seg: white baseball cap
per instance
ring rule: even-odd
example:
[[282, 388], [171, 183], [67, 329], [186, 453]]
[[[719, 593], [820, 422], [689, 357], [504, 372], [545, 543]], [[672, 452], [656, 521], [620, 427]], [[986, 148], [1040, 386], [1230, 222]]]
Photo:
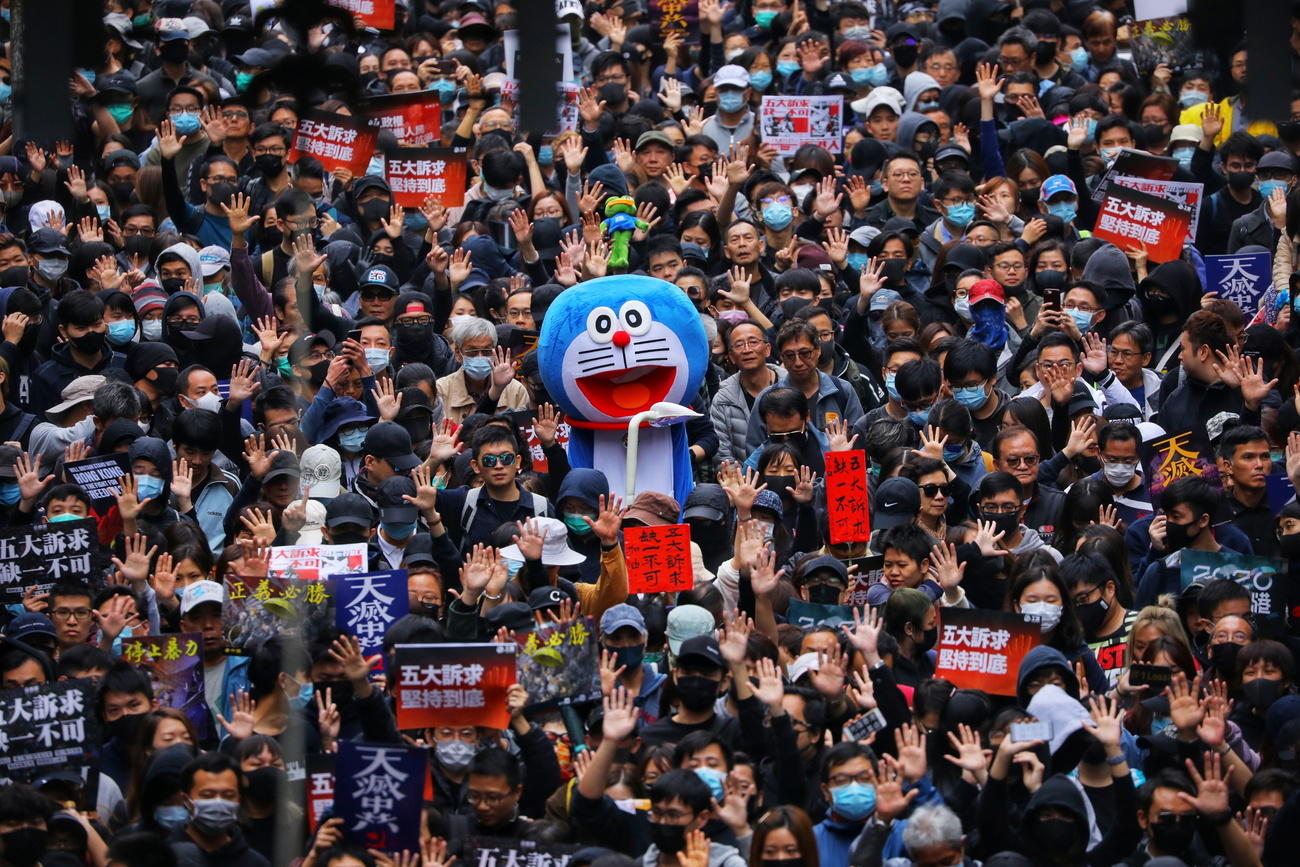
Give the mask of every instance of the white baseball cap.
[[[544, 566], [553, 566], [576, 565], [585, 562], [586, 558], [568, 546], [568, 531], [566, 525], [558, 519], [538, 516], [535, 520], [543, 537], [543, 547], [541, 561]], [[510, 545], [500, 550], [500, 556], [508, 560], [519, 561], [525, 560], [517, 545]]]
[[715, 88], [727, 86], [745, 88], [750, 85], [749, 73], [741, 66], [734, 64], [728, 64], [721, 67], [713, 76], [713, 84]]
[[885, 86], [879, 86], [872, 89], [868, 95], [851, 103], [851, 109], [864, 118], [869, 117], [876, 106], [885, 105], [891, 108], [899, 117], [904, 113], [905, 99], [899, 91], [891, 87]]
[[342, 469], [340, 456], [336, 450], [326, 445], [319, 444], [308, 447], [303, 453], [299, 461], [300, 473], [300, 492], [305, 494], [309, 488], [313, 498], [332, 499], [340, 494], [341, 490], [340, 482]]
[[181, 615], [185, 616], [192, 610], [202, 604], [213, 603], [224, 606], [225, 596], [224, 589], [221, 584], [210, 580], [203, 580], [194, 583], [183, 589], [180, 611]]

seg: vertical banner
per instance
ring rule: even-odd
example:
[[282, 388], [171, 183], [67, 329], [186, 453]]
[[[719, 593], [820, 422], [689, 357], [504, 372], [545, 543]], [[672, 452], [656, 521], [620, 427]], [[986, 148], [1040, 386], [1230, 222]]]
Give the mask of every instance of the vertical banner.
[[934, 676], [948, 679], [959, 688], [979, 689], [992, 695], [1015, 696], [1017, 675], [1024, 655], [1041, 642], [1041, 627], [1022, 614], [976, 609], [943, 608], [941, 616], [937, 664]]
[[1142, 457], [1152, 502], [1156, 502], [1164, 488], [1173, 482], [1185, 477], [1206, 475], [1206, 470], [1212, 466], [1209, 461], [1201, 456], [1198, 445], [1193, 444], [1193, 431], [1186, 431], [1140, 445], [1139, 452]]
[[1178, 203], [1116, 184], [1111, 184], [1101, 204], [1093, 234], [1125, 250], [1139, 246], [1147, 247], [1149, 261], [1155, 263], [1164, 263], [1178, 258], [1190, 229], [1192, 212]]
[[825, 484], [830, 543], [835, 544], [870, 541], [870, 512], [866, 471], [867, 461], [864, 450], [825, 452], [826, 477]]
[[520, 649], [517, 658], [517, 680], [528, 692], [530, 703], [526, 709], [529, 713], [547, 710], [563, 705], [599, 700], [601, 695], [598, 670], [600, 654], [592, 619], [585, 617], [568, 622], [554, 622], [538, 625], [516, 639]]
[[314, 110], [303, 112], [296, 130], [293, 146], [288, 158], [291, 163], [306, 154], [320, 161], [327, 174], [338, 168], [346, 168], [356, 177], [362, 177], [375, 151], [377, 131], [356, 118]]
[[[409, 613], [408, 578], [407, 569], [341, 576], [335, 579], [336, 597], [336, 624], [339, 629], [357, 638], [366, 657], [382, 653], [383, 636], [392, 623]], [[382, 670], [382, 655], [378, 668]]]
[[122, 657], [150, 675], [156, 700], [160, 706], [174, 708], [183, 711], [204, 739], [215, 737], [211, 716], [206, 706], [204, 669], [201, 654], [203, 643], [201, 633], [185, 633], [122, 638]]
[[695, 586], [690, 545], [690, 529], [688, 523], [649, 527], [629, 527], [624, 530], [624, 547], [627, 566], [630, 593], [652, 593], [690, 590]]
[[471, 643], [467, 644], [447, 644], [397, 645], [395, 649], [397, 669], [397, 721], [399, 729], [414, 729], [441, 726], [479, 726], [502, 729], [509, 725], [510, 716], [505, 702], [509, 687], [517, 682], [516, 655], [519, 648], [515, 644]]
[[427, 749], [397, 745], [374, 745], [344, 740], [340, 742], [336, 758], [334, 802], [336, 814], [344, 820], [343, 828], [347, 839], [354, 844], [387, 852], [418, 851], [424, 787], [429, 753]]
[[403, 148], [387, 155], [385, 174], [396, 203], [404, 207], [420, 207], [428, 196], [433, 196], [446, 208], [463, 207], [467, 181], [467, 157], [463, 150], [440, 148]]
[[699, 22], [699, 0], [648, 0], [649, 22], [653, 39], [656, 44], [662, 45], [668, 37], [675, 34], [681, 37], [685, 45], [698, 45], [700, 41]]
[[379, 96], [366, 99], [360, 109], [370, 127], [391, 132], [400, 145], [423, 146], [440, 140], [442, 112], [438, 92], [423, 90], [407, 93]]
[[1206, 292], [1216, 292], [1218, 297], [1236, 303], [1248, 319], [1258, 310], [1260, 300], [1272, 284], [1272, 265], [1271, 254], [1267, 252], [1205, 256], [1206, 274]]
[[843, 96], [771, 96], [763, 95], [760, 108], [760, 135], [763, 143], [773, 145], [781, 156], [790, 156], [805, 144], [819, 145], [835, 155], [842, 152]]
[[314, 753], [306, 757], [307, 779], [307, 816], [309, 824], [309, 832], [314, 834], [316, 829], [320, 824], [326, 812], [333, 809], [335, 797], [335, 774], [336, 756], [332, 753]]

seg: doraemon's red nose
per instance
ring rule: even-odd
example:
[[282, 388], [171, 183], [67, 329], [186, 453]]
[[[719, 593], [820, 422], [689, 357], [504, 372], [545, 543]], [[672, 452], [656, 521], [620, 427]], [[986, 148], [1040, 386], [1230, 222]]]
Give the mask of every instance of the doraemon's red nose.
[[615, 346], [619, 348], [624, 348], [631, 342], [631, 336], [626, 330], [618, 330], [612, 336], [612, 341]]

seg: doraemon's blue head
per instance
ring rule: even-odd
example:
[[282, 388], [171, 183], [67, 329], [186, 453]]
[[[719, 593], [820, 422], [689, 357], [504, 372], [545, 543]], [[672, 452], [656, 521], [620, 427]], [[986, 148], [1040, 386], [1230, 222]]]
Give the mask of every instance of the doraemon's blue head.
[[665, 281], [647, 276], [619, 275], [584, 282], [561, 293], [547, 309], [537, 347], [539, 371], [548, 392], [568, 417], [593, 422], [623, 421], [661, 401], [687, 404], [695, 397], [708, 367], [708, 342], [697, 310], [681, 289]]

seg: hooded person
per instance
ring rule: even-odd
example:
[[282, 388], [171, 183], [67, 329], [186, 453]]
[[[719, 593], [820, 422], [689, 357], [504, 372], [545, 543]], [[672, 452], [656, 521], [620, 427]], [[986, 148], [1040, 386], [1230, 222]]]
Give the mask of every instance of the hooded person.
[[170, 490], [172, 475], [172, 456], [167, 442], [154, 436], [139, 437], [131, 445], [127, 455], [131, 472], [135, 479], [137, 500], [142, 503], [137, 521], [142, 528], [160, 533], [183, 518], [170, 504]]
[[229, 379], [232, 370], [243, 354], [242, 334], [238, 322], [231, 316], [215, 314], [206, 316], [195, 326], [181, 331], [180, 336], [189, 342], [189, 354], [181, 359], [189, 363], [201, 364], [206, 367], [220, 380]]
[[[192, 280], [196, 288], [202, 284], [202, 274], [199, 253], [187, 243], [179, 242], [164, 249], [154, 260], [154, 270], [164, 290], [171, 296], [186, 290], [186, 280]], [[164, 276], [163, 268], [166, 263], [183, 264], [189, 274], [182, 276], [174, 274], [181, 269], [175, 267], [167, 272], [173, 276]]]
[[[392, 329], [395, 350], [392, 362], [393, 369], [399, 370], [407, 364], [420, 363], [427, 364], [438, 378], [454, 371], [456, 364], [455, 353], [445, 337], [435, 330], [440, 311], [430, 299], [443, 293], [433, 292], [433, 279], [432, 274], [426, 284], [427, 293], [409, 290], [400, 292], [394, 304], [394, 318]], [[417, 321], [426, 317], [431, 320], [427, 323]]]
[[[905, 150], [914, 150], [925, 160], [933, 156], [938, 147], [939, 133], [938, 125], [928, 117], [915, 111], [907, 111], [900, 117], [896, 140]], [[928, 133], [929, 137], [919, 142], [915, 139], [922, 133]], [[924, 73], [913, 73], [913, 77]]]
[[1136, 289], [1128, 258], [1118, 247], [1106, 243], [1089, 257], [1084, 267], [1081, 279], [1101, 286], [1106, 292], [1105, 308], [1107, 312], [1098, 329], [1104, 336], [1117, 324], [1130, 320], [1143, 321], [1144, 316], [1141, 304], [1136, 299]]
[[[903, 83], [903, 91], [907, 113], [918, 112], [938, 107], [938, 99], [932, 99], [933, 106], [920, 99], [927, 91], [933, 90], [938, 91], [943, 89], [938, 81], [929, 74], [919, 71], [914, 71], [907, 75]], [[897, 141], [906, 145], [907, 141], [901, 134], [901, 122], [900, 125], [900, 135]]]
[[585, 557], [584, 561], [575, 565], [579, 581], [594, 581], [600, 576], [600, 540], [595, 536], [587, 519], [593, 522], [598, 518], [600, 498], [610, 496], [609, 481], [601, 470], [574, 467], [565, 476], [557, 493], [557, 515], [567, 527], [569, 547]]
[[968, 295], [968, 300], [972, 323], [968, 336], [996, 351], [1001, 351], [1006, 346], [1009, 334], [1006, 322], [1005, 308], [1006, 302], [1004, 289], [996, 280], [982, 279], [971, 286]]
[[185, 743], [175, 743], [154, 753], [147, 766], [139, 793], [140, 818], [136, 825], [125, 828], [123, 833], [135, 830], [144, 831], [166, 837], [188, 824], [190, 816], [181, 791], [181, 775], [186, 765], [193, 760], [195, 747]]
[[1151, 326], [1155, 339], [1152, 369], [1165, 370], [1178, 350], [1180, 332], [1184, 323], [1190, 315], [1201, 308], [1201, 300], [1204, 290], [1196, 270], [1192, 265], [1180, 259], [1158, 265], [1139, 285], [1140, 300], [1146, 313], [1144, 320]]
[[[24, 403], [30, 399], [31, 388], [30, 377], [47, 358], [36, 348], [44, 326], [29, 324], [16, 344], [5, 339], [0, 344], [0, 356], [9, 366], [10, 394], [15, 401]], [[0, 318], [16, 313], [24, 313], [31, 317], [39, 314], [45, 317], [46, 322], [52, 322], [54, 316], [45, 314], [49, 305], [44, 305], [33, 291], [22, 284], [0, 288]]]

